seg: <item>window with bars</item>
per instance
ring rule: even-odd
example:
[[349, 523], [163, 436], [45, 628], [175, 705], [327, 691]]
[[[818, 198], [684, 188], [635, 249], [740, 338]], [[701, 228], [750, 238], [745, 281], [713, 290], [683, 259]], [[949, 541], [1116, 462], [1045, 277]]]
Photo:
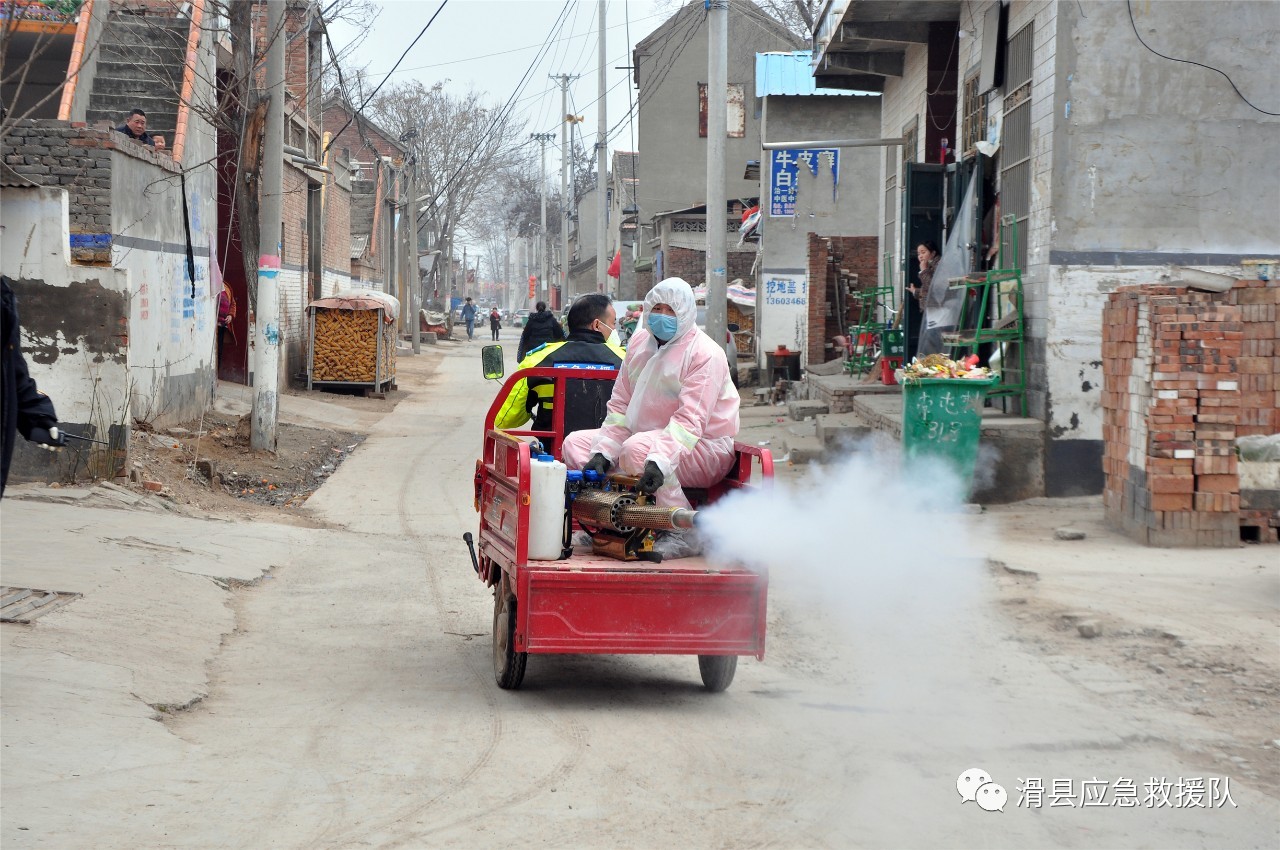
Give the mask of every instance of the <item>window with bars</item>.
[[[1018, 230], [1016, 261], [1017, 267], [1025, 269], [1028, 243], [1027, 225], [1030, 211], [1032, 166], [1031, 125], [1031, 102], [1034, 24], [1029, 24], [1012, 36], [1007, 44], [1006, 63], [1006, 91], [1002, 132], [1001, 163], [1001, 215], [1014, 215]], [[1002, 235], [1006, 243], [1006, 252], [1013, 249], [1007, 232]]]
[[963, 111], [961, 152], [963, 157], [975, 155], [977, 142], [984, 139], [987, 120], [987, 97], [979, 92], [979, 77], [977, 68], [966, 79], [963, 86]]

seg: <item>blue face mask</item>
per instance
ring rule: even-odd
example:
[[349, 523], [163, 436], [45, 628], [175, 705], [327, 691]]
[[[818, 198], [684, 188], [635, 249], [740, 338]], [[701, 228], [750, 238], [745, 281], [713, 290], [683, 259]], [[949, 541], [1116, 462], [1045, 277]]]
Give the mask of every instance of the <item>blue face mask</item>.
[[651, 333], [659, 340], [665, 342], [673, 338], [677, 330], [677, 321], [676, 317], [662, 314], [650, 313], [647, 319], [647, 326]]

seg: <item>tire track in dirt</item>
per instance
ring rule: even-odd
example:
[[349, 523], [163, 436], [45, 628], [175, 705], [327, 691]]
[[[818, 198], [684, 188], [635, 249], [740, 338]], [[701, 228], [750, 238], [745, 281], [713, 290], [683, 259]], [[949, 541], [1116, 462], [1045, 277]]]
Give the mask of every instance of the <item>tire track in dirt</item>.
[[[471, 654], [460, 653], [464, 664], [475, 679], [489, 714], [489, 726], [481, 751], [449, 785], [438, 792], [379, 818], [378, 828], [392, 830], [393, 834], [378, 843], [386, 847], [418, 846], [424, 836], [444, 831], [474, 820], [476, 812], [467, 812], [424, 831], [406, 823], [456, 798], [474, 799], [465, 793], [490, 763], [503, 740], [505, 710], [493, 690], [492, 671], [479, 665]], [[475, 436], [465, 429], [483, 418], [483, 411], [476, 416], [471, 410], [476, 404], [469, 404], [467, 412], [455, 420], [456, 424], [436, 440], [427, 440], [406, 465], [397, 496], [397, 519], [405, 539], [412, 541], [418, 550], [424, 550], [436, 535], [414, 527], [411, 499], [424, 459], [438, 446], [462, 443]], [[540, 781], [527, 783], [523, 791], [505, 795], [495, 805], [510, 806], [532, 799], [573, 772], [587, 746], [585, 728], [582, 724], [555, 720], [544, 711], [521, 712], [524, 717], [536, 720], [569, 745], [569, 750]], [[464, 503], [470, 508], [470, 466], [464, 454], [459, 460], [447, 459], [448, 466], [441, 471], [441, 479], [450, 483], [440, 504], [450, 506], [448, 527], [468, 529], [476, 524], [473, 516], [465, 516], [458, 506]], [[432, 606], [440, 623], [448, 622], [457, 615], [448, 608], [440, 576], [434, 563], [428, 563], [424, 571]], [[320, 836], [328, 846], [334, 841], [344, 845], [368, 836], [373, 825], [365, 824], [345, 831], [330, 841], [327, 834]], [[462, 489], [467, 499], [455, 493], [455, 489]], [[465, 482], [463, 488], [453, 485], [458, 480]]]

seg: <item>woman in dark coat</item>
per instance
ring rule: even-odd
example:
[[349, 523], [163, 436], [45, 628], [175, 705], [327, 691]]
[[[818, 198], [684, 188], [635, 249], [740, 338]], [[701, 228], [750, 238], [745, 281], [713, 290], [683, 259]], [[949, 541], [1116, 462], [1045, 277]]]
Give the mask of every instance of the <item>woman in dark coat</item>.
[[15, 297], [10, 287], [8, 278], [0, 276], [0, 339], [3, 345], [1, 386], [3, 395], [3, 442], [0, 446], [0, 495], [2, 495], [9, 472], [16, 434], [20, 431], [27, 440], [52, 450], [65, 444], [65, 439], [58, 433], [56, 412], [52, 401], [40, 391], [30, 375], [20, 347], [19, 320]]
[[500, 337], [501, 319], [501, 315], [496, 307], [493, 307], [489, 315], [489, 319], [493, 341], [498, 341]]

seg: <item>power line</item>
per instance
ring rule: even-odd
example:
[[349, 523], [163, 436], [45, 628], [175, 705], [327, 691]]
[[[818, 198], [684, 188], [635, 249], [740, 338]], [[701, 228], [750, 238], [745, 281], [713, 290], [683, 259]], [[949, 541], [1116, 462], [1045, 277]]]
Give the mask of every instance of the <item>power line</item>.
[[490, 126], [489, 131], [479, 140], [466, 159], [454, 172], [439, 191], [433, 196], [428, 205], [418, 216], [418, 220], [433, 210], [441, 197], [452, 185], [497, 128], [527, 83], [537, 66], [541, 64], [546, 49], [557, 34], [563, 27], [565, 18], [573, 0], [567, 0], [554, 23], [542, 48], [524, 74], [507, 102], [501, 109]]
[[1224, 77], [1240, 99], [1251, 108], [1265, 115], [1272, 116], [1280, 116], [1280, 112], [1273, 112], [1265, 110], [1255, 105], [1247, 98], [1243, 94], [1229, 75], [1217, 68], [1196, 61], [1169, 56], [1154, 49], [1143, 39], [1136, 25], [1132, 7], [1132, 0], [1126, 0], [1126, 6], [1133, 30], [1138, 40], [1148, 51], [1166, 60], [1193, 65], [1219, 74]]
[[[636, 151], [634, 124], [632, 117], [634, 109], [634, 103], [631, 86], [627, 86], [629, 107], [627, 115], [630, 132], [630, 151]], [[629, 0], [624, 0], [624, 11], [626, 31], [627, 52], [630, 61], [634, 62], [633, 48], [630, 36], [629, 23]], [[627, 77], [629, 81], [633, 69], [628, 67]], [[633, 164], [632, 177], [636, 177]]]
[[[497, 52], [472, 56], [454, 60], [400, 69], [395, 73], [407, 73], [420, 70], [424, 70], [503, 56], [538, 48], [540, 44], [533, 44]], [[568, 41], [578, 38], [588, 38], [592, 35], [591, 31], [578, 35], [570, 35], [556, 41]], [[664, 16], [664, 13], [656, 13], [636, 20], [641, 21], [648, 20]], [[605, 29], [611, 29], [623, 27], [623, 23]]]
[[[424, 26], [398, 59], [392, 69], [384, 76], [382, 80], [357, 108], [356, 113], [360, 113], [387, 81], [407, 55], [423, 36], [450, 0], [443, 0]], [[331, 137], [330, 147], [332, 143], [351, 122], [355, 116], [351, 114], [340, 130]]]
[[[581, 73], [588, 65], [589, 57], [588, 48], [591, 43], [590, 39], [584, 37], [582, 49], [575, 63], [573, 71], [574, 75], [581, 75]], [[593, 8], [591, 19], [588, 24], [588, 28], [584, 36], [588, 36], [595, 28], [596, 15], [598, 14], [598, 10]]]

